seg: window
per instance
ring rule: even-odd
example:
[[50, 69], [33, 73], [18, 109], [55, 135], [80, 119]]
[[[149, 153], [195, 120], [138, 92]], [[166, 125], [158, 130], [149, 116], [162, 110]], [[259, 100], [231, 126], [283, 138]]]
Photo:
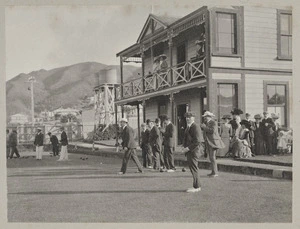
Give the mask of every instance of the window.
[[216, 41], [215, 48], [217, 52], [224, 54], [237, 54], [237, 31], [236, 14], [230, 13], [217, 13], [216, 16]]
[[292, 59], [292, 14], [285, 11], [278, 11], [278, 58], [281, 59]]
[[267, 84], [267, 110], [270, 114], [274, 113], [279, 115], [279, 119], [278, 121], [282, 126], [286, 126], [287, 123], [286, 118], [286, 109], [287, 105], [286, 90], [286, 85], [274, 84]]
[[237, 84], [226, 83], [221, 83], [217, 84], [217, 89], [218, 109], [218, 115], [219, 121], [224, 114], [230, 114], [230, 113], [233, 109], [238, 107], [238, 89]]
[[160, 103], [158, 109], [158, 116], [165, 115], [167, 115], [167, 107], [166, 103]]

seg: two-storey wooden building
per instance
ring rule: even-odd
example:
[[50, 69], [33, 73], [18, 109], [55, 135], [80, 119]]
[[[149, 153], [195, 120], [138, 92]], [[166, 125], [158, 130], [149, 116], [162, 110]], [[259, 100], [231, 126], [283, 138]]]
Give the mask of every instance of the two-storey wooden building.
[[[116, 105], [143, 105], [144, 113], [143, 119], [153, 119], [161, 115], [166, 114], [171, 117], [179, 132], [183, 115], [188, 109], [197, 114], [196, 121], [200, 123], [203, 110], [211, 110], [219, 120], [222, 115], [229, 113], [233, 108], [237, 107], [253, 115], [266, 111], [279, 114], [281, 125], [289, 127], [291, 123], [292, 67], [292, 15], [290, 9], [260, 8], [256, 7], [244, 6], [221, 8], [211, 8], [204, 6], [181, 18], [175, 18], [150, 14], [135, 44], [116, 54], [120, 57], [121, 73], [121, 87], [116, 99]], [[139, 59], [142, 65], [142, 77], [128, 82], [123, 82], [122, 66], [124, 62], [134, 61], [138, 63]], [[156, 71], [157, 57], [162, 55], [169, 65]], [[204, 54], [199, 56], [199, 49]]]

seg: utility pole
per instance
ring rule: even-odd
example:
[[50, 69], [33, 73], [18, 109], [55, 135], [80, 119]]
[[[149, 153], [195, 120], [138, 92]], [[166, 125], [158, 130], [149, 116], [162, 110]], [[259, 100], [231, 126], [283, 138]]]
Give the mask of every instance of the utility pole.
[[32, 124], [33, 126], [35, 122], [34, 115], [34, 84], [36, 81], [34, 76], [30, 76], [27, 82], [28, 82], [32, 85], [30, 85], [31, 97], [31, 110], [32, 120]]

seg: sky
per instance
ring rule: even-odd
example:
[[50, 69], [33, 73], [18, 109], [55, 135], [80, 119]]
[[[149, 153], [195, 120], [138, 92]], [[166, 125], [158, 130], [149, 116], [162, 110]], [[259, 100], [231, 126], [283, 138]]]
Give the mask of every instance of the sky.
[[5, 13], [6, 59], [6, 81], [22, 73], [27, 73], [42, 69], [51, 69], [83, 62], [94, 61], [109, 65], [114, 64], [119, 64], [119, 60], [115, 54], [136, 43], [138, 37], [145, 23], [149, 13], [160, 14], [166, 14], [180, 17], [184, 16], [202, 6], [202, 5], [195, 6], [175, 7], [170, 7], [164, 8], [160, 6], [143, 5], [133, 6], [109, 5], [111, 6], [23, 6], [7, 7]]

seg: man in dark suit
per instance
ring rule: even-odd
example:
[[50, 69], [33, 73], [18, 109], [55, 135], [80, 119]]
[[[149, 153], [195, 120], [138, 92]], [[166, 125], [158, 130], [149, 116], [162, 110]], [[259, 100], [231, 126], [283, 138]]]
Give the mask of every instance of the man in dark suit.
[[36, 147], [36, 160], [42, 160], [43, 146], [43, 144], [44, 136], [40, 127], [37, 128], [37, 133], [35, 137], [34, 144]]
[[159, 134], [160, 140], [160, 145], [161, 143], [160, 147], [161, 151], [160, 149], [160, 165], [161, 167], [160, 172], [164, 172], [166, 168], [164, 158], [165, 158], [164, 149], [164, 130], [161, 124], [161, 120], [160, 118], [156, 118], [155, 120], [155, 124], [159, 131], [160, 135]]
[[206, 111], [203, 116], [205, 119], [205, 123], [201, 124], [201, 128], [204, 132], [204, 136], [203, 136], [205, 141], [206, 147], [208, 153], [212, 168], [212, 172], [207, 176], [213, 177], [217, 177], [218, 175], [218, 171], [216, 159], [216, 153], [217, 149], [220, 149], [225, 147], [225, 146], [220, 136], [219, 136], [217, 123], [213, 120], [214, 114], [208, 111]]
[[130, 158], [132, 158], [135, 164], [137, 165], [139, 174], [140, 173], [143, 173], [142, 166], [137, 156], [136, 151], [136, 143], [134, 137], [134, 130], [126, 124], [128, 124], [128, 122], [126, 118], [122, 118], [120, 121], [122, 129], [122, 142], [121, 144], [125, 152], [124, 153], [123, 161], [122, 162], [122, 166], [120, 172], [117, 174], [121, 175], [126, 173], [128, 163]]
[[146, 122], [150, 130], [149, 139], [149, 141], [152, 151], [154, 163], [153, 168], [156, 170], [160, 170], [160, 165], [161, 143], [160, 132], [157, 126], [154, 125], [154, 122], [149, 119]]
[[140, 144], [142, 151], [143, 163], [143, 167], [146, 168], [153, 168], [152, 165], [152, 159], [150, 146], [149, 141], [149, 136], [150, 132], [145, 123], [144, 122], [141, 126], [142, 129], [141, 134], [141, 146]]
[[264, 117], [262, 120], [262, 130], [264, 137], [265, 144], [266, 146], [266, 150], [267, 154], [271, 155], [275, 153], [276, 150], [273, 143], [274, 143], [274, 138], [276, 126], [272, 118], [268, 117], [268, 112], [266, 111], [264, 112], [263, 113]]
[[168, 172], [173, 172], [175, 171], [174, 160], [174, 154], [173, 156], [175, 145], [175, 128], [173, 124], [171, 122], [169, 118], [170, 117], [166, 117], [164, 122], [165, 122], [164, 142], [164, 160], [167, 171]]
[[193, 193], [201, 191], [200, 176], [198, 170], [198, 162], [200, 158], [201, 154], [202, 147], [201, 142], [203, 141], [202, 139], [202, 135], [200, 127], [195, 123], [195, 116], [192, 112], [187, 112], [185, 115], [187, 123], [187, 127], [184, 134], [183, 143], [183, 147], [182, 152], [186, 154], [188, 165], [193, 177], [193, 188], [188, 189], [187, 192]]
[[10, 155], [10, 158], [13, 158], [14, 154], [16, 154], [17, 158], [20, 158], [20, 156], [19, 152], [17, 148], [18, 143], [17, 136], [17, 131], [15, 130], [14, 129], [10, 135], [9, 136]]
[[48, 132], [49, 138], [50, 136], [50, 141], [52, 145], [53, 156], [58, 156], [59, 150], [59, 143], [58, 138], [54, 135], [51, 134], [51, 132]]

